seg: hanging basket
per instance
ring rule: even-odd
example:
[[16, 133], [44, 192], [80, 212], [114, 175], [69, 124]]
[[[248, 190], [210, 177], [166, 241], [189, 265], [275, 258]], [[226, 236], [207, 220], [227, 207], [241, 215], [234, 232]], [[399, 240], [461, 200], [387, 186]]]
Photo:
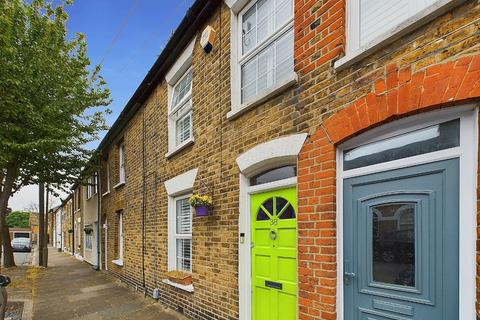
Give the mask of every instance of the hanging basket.
[[209, 208], [208, 206], [197, 206], [199, 207], [195, 207], [196, 216], [208, 216]]
[[194, 194], [189, 198], [189, 202], [191, 206], [195, 208], [196, 216], [208, 216], [209, 210], [213, 208], [213, 203], [211, 197], [208, 195]]

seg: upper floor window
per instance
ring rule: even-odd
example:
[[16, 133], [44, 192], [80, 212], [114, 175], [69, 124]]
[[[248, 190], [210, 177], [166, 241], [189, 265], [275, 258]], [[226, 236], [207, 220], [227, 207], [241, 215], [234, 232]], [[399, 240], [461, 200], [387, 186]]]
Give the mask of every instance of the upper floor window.
[[87, 179], [87, 199], [89, 199], [94, 195], [97, 193], [97, 174], [95, 173]]
[[124, 183], [125, 181], [126, 172], [125, 171], [125, 146], [123, 142], [119, 147], [119, 183]]
[[170, 157], [189, 145], [193, 143], [194, 139], [193, 134], [192, 111], [193, 106], [192, 101], [193, 76], [192, 65], [193, 49], [197, 38], [193, 38], [178, 57], [165, 76], [168, 87], [168, 149], [166, 157]]
[[238, 47], [238, 63], [240, 71], [240, 103], [243, 104], [251, 102], [277, 85], [290, 79], [293, 73], [293, 0], [260, 0], [249, 3], [238, 15], [238, 36], [240, 40]]
[[402, 1], [392, 0], [347, 0], [347, 31], [346, 56], [335, 63], [335, 67], [351, 64], [382, 45], [390, 43], [402, 35], [412, 31], [414, 28], [426, 23], [444, 12], [460, 1], [450, 0], [406, 0]]
[[110, 192], [110, 168], [108, 160], [105, 163], [105, 194], [109, 192]]
[[174, 141], [174, 147], [178, 147], [183, 143], [189, 140], [193, 136], [192, 131], [192, 70], [190, 67], [174, 86], [170, 107], [170, 112], [169, 117], [173, 123], [171, 135]]
[[80, 187], [76, 187], [78, 188], [74, 191], [75, 205], [75, 210], [80, 210]]

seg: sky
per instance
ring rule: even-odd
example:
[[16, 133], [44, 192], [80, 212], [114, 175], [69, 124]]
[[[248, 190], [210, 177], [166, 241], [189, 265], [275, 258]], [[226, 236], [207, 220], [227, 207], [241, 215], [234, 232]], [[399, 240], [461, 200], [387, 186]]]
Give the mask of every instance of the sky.
[[[105, 79], [110, 90], [113, 101], [110, 107], [112, 113], [106, 119], [108, 125], [112, 125], [115, 120], [151, 67], [167, 42], [170, 36], [179, 24], [194, 0], [178, 0], [174, 1], [158, 0], [75, 0], [73, 4], [66, 9], [69, 15], [68, 27], [69, 35], [73, 35], [78, 32], [85, 33], [87, 40], [89, 58], [94, 65], [102, 64], [102, 74]], [[32, 206], [32, 203], [38, 203], [38, 188], [34, 186], [28, 186], [20, 191], [10, 199], [9, 206], [14, 210], [23, 210]], [[92, 149], [96, 147], [106, 132], [102, 132], [98, 141], [89, 145]]]

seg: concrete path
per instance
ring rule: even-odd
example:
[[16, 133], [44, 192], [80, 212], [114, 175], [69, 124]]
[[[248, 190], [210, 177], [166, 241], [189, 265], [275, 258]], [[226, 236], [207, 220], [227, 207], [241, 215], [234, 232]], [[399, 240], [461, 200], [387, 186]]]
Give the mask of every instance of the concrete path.
[[[151, 319], [170, 320], [187, 319], [181, 315], [165, 307], [151, 299], [122, 284], [117, 280], [102, 272], [94, 271], [91, 266], [64, 253], [60, 253], [53, 249], [49, 249], [49, 265], [47, 269], [32, 267], [27, 271], [26, 281], [30, 282], [32, 292], [16, 292], [13, 285], [11, 298], [18, 299], [23, 295], [29, 295], [33, 302], [33, 319], [131, 319], [146, 320]], [[19, 275], [16, 279], [20, 282], [22, 277]], [[5, 274], [9, 273], [5, 269]]]

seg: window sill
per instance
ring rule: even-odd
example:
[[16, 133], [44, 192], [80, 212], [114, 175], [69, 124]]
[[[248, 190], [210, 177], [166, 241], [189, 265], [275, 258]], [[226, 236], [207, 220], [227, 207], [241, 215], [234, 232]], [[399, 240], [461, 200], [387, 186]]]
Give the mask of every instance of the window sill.
[[187, 285], [187, 286], [176, 283], [171, 281], [167, 279], [163, 279], [162, 282], [169, 285], [185, 291], [190, 292], [194, 292], [194, 289], [193, 284]]
[[194, 141], [194, 138], [192, 137], [185, 141], [181, 144], [177, 146], [172, 150], [168, 152], [165, 156], [167, 159], [170, 158], [181, 151], [182, 150], [191, 145], [193, 145]]
[[249, 110], [257, 106], [271, 98], [278, 95], [298, 82], [298, 77], [296, 73], [292, 72], [287, 79], [280, 83], [270, 88], [269, 90], [254, 97], [252, 101], [236, 106], [232, 106], [232, 110], [227, 113], [227, 120], [233, 120]]
[[106, 191], [106, 192], [102, 194], [102, 197], [104, 197], [110, 194], [110, 190]]
[[123, 182], [120, 182], [113, 187], [115, 189], [117, 189], [125, 185], [125, 181], [121, 181]]
[[119, 266], [123, 267], [124, 263], [123, 264], [123, 260], [118, 259], [116, 260], [112, 260], [112, 263], [118, 266]]
[[436, 3], [421, 11], [373, 40], [357, 49], [347, 53], [346, 55], [338, 60], [334, 64], [334, 68], [337, 72], [349, 67], [383, 47], [397, 40], [401, 37], [411, 32], [451, 9], [455, 6], [465, 1], [466, 0], [438, 0]]

